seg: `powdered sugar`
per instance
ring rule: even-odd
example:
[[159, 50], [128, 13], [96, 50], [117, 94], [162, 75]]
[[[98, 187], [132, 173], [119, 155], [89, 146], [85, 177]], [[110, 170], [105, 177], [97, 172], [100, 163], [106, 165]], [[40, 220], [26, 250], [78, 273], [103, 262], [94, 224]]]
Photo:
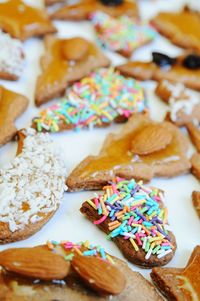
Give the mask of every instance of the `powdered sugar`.
[[10, 231], [14, 232], [14, 231], [22, 229], [29, 223], [35, 223], [43, 218], [47, 214], [57, 209], [62, 199], [64, 192], [67, 188], [65, 184], [66, 173], [66, 169], [58, 153], [54, 148], [53, 142], [48, 134], [41, 133], [37, 134], [35, 130], [31, 129], [25, 130], [26, 137], [24, 141], [24, 146], [21, 154], [14, 159], [12, 163], [8, 165], [5, 169], [0, 170], [0, 222], [8, 223]]
[[19, 40], [11, 38], [9, 34], [3, 33], [0, 29], [0, 72], [4, 72], [10, 74], [20, 77], [23, 71], [24, 57], [23, 53], [22, 44]]

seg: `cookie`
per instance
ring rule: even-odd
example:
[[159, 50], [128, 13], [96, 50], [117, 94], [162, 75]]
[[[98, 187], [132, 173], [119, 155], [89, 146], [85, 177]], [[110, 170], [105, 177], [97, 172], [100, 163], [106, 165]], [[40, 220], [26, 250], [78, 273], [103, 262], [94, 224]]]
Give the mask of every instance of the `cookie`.
[[33, 129], [27, 129], [19, 132], [19, 140], [17, 156], [10, 164], [0, 171], [1, 202], [0, 215], [0, 242], [1, 244], [24, 239], [32, 235], [40, 229], [54, 214], [58, 208], [63, 197], [66, 186], [64, 182], [66, 174], [66, 170], [58, 152], [54, 148], [53, 143], [48, 134], [41, 133], [39, 134]]
[[200, 266], [200, 246], [196, 246], [193, 251], [189, 260], [185, 268], [163, 268], [157, 267], [152, 269], [151, 277], [154, 283], [162, 293], [168, 300], [180, 301], [185, 300], [199, 300], [200, 292], [200, 272], [199, 274]]
[[200, 26], [200, 13], [195, 12], [186, 7], [182, 11], [178, 12], [160, 12], [156, 17], [151, 20], [151, 24], [156, 28], [158, 32], [170, 40], [174, 44], [180, 47], [191, 50], [195, 51], [200, 52], [200, 34], [199, 30]]
[[53, 36], [48, 36], [45, 40], [45, 45], [46, 51], [44, 55], [41, 60], [42, 74], [38, 78], [36, 86], [35, 101], [36, 105], [38, 106], [46, 102], [55, 97], [61, 96], [65, 91], [66, 88], [69, 84], [74, 82], [89, 74], [90, 72], [99, 67], [106, 67], [110, 65], [110, 60], [103, 54], [99, 48], [92, 43], [82, 38], [78, 37], [67, 39], [58, 39]]
[[193, 191], [192, 194], [192, 199], [193, 205], [200, 219], [200, 192], [198, 191]]
[[66, 1], [64, 0], [46, 0], [44, 1], [46, 6], [54, 5], [55, 4], [59, 3], [63, 3]]
[[130, 17], [138, 17], [139, 13], [136, 1], [134, 0], [131, 1], [127, 0], [80, 0], [78, 3], [65, 5], [59, 9], [52, 13], [51, 17], [54, 19], [69, 20], [85, 20], [89, 19], [91, 13], [98, 11], [101, 11], [113, 17], [118, 17], [124, 15], [126, 15]]
[[126, 76], [130, 76], [140, 80], [153, 80], [157, 81], [166, 80], [173, 82], [183, 83], [188, 88], [200, 91], [200, 56], [196, 54], [190, 53], [185, 53], [179, 57], [173, 58], [161, 53], [153, 53], [153, 57], [151, 61], [147, 62], [139, 61], [128, 62], [115, 68], [122, 74]]
[[19, 40], [11, 38], [11, 36], [5, 33], [3, 33], [0, 29], [0, 77], [1, 79], [10, 80], [17, 80], [22, 75], [25, 55], [24, 54], [22, 44]]
[[[25, 301], [29, 300], [36, 301], [36, 300], [47, 301], [57, 300], [64, 301], [70, 300], [71, 301], [93, 301], [97, 300], [102, 301], [111, 299], [115, 301], [134, 301], [138, 300], [143, 301], [162, 301], [163, 299], [157, 292], [151, 283], [144, 278], [140, 273], [132, 271], [125, 262], [115, 257], [111, 256], [100, 246], [91, 245], [88, 241], [75, 244], [68, 241], [60, 243], [54, 241], [48, 250], [47, 246], [39, 246], [34, 248], [20, 249], [8, 249], [0, 254], [0, 258], [1, 264], [9, 266], [13, 269], [12, 262], [16, 260], [21, 263], [26, 263], [25, 267], [29, 267], [27, 275], [30, 276], [30, 267], [37, 263], [37, 274], [43, 267], [43, 274], [47, 269], [50, 276], [56, 273], [59, 276], [65, 272], [66, 275], [63, 280], [58, 281], [34, 281], [23, 277], [18, 274], [12, 274], [3, 270], [0, 272], [0, 298], [3, 300], [9, 299], [9, 301]], [[34, 258], [34, 261], [24, 260], [24, 252], [27, 258]], [[74, 267], [67, 270], [67, 264]], [[46, 266], [47, 259], [51, 259]], [[66, 259], [62, 262], [63, 255]], [[112, 291], [112, 294], [108, 294], [108, 291]], [[90, 281], [87, 280], [90, 275]], [[119, 293], [119, 289], [123, 290]], [[117, 296], [113, 294], [117, 292]]]
[[72, 171], [67, 180], [67, 185], [70, 191], [100, 189], [115, 177], [117, 176], [128, 179], [134, 178], [138, 180], [150, 181], [154, 177], [173, 177], [186, 172], [190, 171], [190, 163], [186, 156], [189, 143], [176, 126], [168, 122], [159, 123], [153, 121], [147, 116], [140, 114], [134, 114], [129, 120], [120, 133], [108, 135], [98, 156], [88, 156]]
[[194, 120], [198, 120], [200, 123], [200, 97], [199, 93], [193, 90], [186, 88], [183, 84], [170, 82], [166, 80], [162, 80], [164, 81], [159, 82], [156, 88], [155, 92], [163, 101], [169, 105], [169, 110], [166, 115], [166, 119], [172, 122], [178, 126], [183, 126], [189, 122], [191, 122]]
[[192, 167], [191, 172], [192, 170], [193, 175], [195, 175], [197, 179], [200, 179], [200, 153], [195, 153], [191, 158], [191, 163]]
[[31, 37], [38, 36], [43, 36], [47, 34], [54, 33], [57, 31], [53, 24], [51, 22], [46, 12], [43, 10], [27, 5], [24, 1], [20, 0], [7, 0], [7, 1], [0, 3], [0, 28], [4, 31], [8, 33], [13, 37], [23, 41]]
[[188, 133], [192, 142], [196, 148], [199, 153], [200, 151], [200, 134], [199, 123], [197, 119], [196, 119], [192, 122], [190, 122], [186, 124], [186, 127], [188, 131]]
[[133, 51], [134, 51], [142, 46], [151, 42], [156, 36], [156, 34], [152, 27], [145, 23], [137, 19], [130, 18], [127, 16], [121, 16], [118, 18], [114, 18], [102, 12], [96, 12], [91, 15], [91, 20], [93, 24], [97, 34], [98, 42], [104, 47], [110, 50], [118, 53], [128, 58], [132, 55]]
[[79, 130], [83, 128], [103, 127], [108, 126], [113, 122], [123, 122], [128, 120], [133, 113], [142, 112], [147, 111], [147, 103], [143, 89], [138, 82], [130, 78], [126, 78], [120, 75], [111, 68], [107, 69], [103, 68], [92, 72], [89, 76], [85, 77], [80, 81], [75, 83], [72, 87], [68, 89], [65, 98], [41, 111], [38, 117], [33, 120], [33, 127], [40, 131], [58, 132], [60, 131], [74, 129]]
[[156, 266], [164, 265], [172, 259], [176, 249], [176, 242], [173, 233], [169, 230], [169, 226], [167, 220], [167, 210], [163, 203], [164, 196], [162, 191], [156, 188], [144, 187], [142, 181], [137, 183], [133, 179], [129, 181], [117, 178], [103, 188], [104, 192], [83, 203], [80, 211], [92, 222], [107, 234], [107, 239], [112, 239], [116, 244], [127, 259], [132, 263], [145, 268], [150, 268]]
[[22, 95], [9, 90], [4, 87], [0, 85], [0, 146], [1, 146], [5, 144], [11, 140], [15, 135], [17, 131], [17, 130], [14, 124], [15, 120], [25, 111], [28, 106], [28, 99], [24, 96]]

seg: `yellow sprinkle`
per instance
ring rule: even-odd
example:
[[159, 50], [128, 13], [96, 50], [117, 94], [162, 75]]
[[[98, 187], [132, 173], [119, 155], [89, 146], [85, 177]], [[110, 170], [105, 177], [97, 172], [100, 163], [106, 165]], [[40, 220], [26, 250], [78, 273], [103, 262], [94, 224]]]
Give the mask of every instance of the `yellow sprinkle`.
[[88, 203], [96, 210], [97, 210], [96, 206], [91, 200], [87, 200]]
[[80, 255], [83, 255], [81, 251], [76, 247], [74, 245], [73, 249]]
[[108, 260], [109, 261], [113, 264], [115, 264], [115, 263], [111, 256], [107, 254], [106, 253], [106, 257]]
[[87, 240], [86, 240], [83, 245], [87, 248], [89, 248], [90, 242]]
[[54, 248], [53, 244], [49, 241], [46, 242], [46, 243], [49, 249], [52, 249], [50, 250], [54, 249]]
[[132, 207], [133, 206], [142, 204], [146, 202], [146, 200], [142, 199], [143, 200], [136, 201], [132, 203]]
[[133, 239], [134, 238], [131, 238], [129, 239], [134, 248], [136, 252], [140, 250], [139, 249], [137, 245]]
[[161, 239], [161, 237], [153, 237], [155, 238], [150, 238], [149, 240], [150, 244], [151, 242], [160, 241]]

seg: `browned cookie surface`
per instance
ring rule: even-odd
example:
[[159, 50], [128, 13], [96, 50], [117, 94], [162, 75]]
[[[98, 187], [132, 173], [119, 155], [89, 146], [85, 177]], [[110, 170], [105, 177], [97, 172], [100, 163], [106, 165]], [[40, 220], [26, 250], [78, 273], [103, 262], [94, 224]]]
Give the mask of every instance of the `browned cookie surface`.
[[200, 151], [200, 136], [199, 123], [197, 119], [194, 123], [192, 122], [187, 123], [186, 126], [186, 127], [188, 131], [188, 133], [192, 142], [196, 148], [199, 153]]
[[192, 194], [192, 199], [193, 205], [195, 209], [196, 210], [199, 217], [200, 219], [200, 192], [198, 191], [193, 191]]

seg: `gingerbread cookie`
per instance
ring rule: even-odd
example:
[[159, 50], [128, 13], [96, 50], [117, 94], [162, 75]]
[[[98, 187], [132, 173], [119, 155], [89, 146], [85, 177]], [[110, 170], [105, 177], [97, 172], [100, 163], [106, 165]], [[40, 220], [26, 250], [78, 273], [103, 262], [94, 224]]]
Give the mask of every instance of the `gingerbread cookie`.
[[79, 0], [78, 3], [65, 5], [59, 9], [52, 13], [51, 17], [54, 19], [69, 20], [84, 20], [89, 19], [91, 14], [97, 11], [101, 11], [113, 17], [118, 17], [124, 15], [126, 15], [130, 17], [138, 17], [139, 14], [137, 4], [135, 0], [129, 1], [131, 0]]
[[87, 77], [84, 78], [80, 81], [75, 83], [72, 87], [68, 89], [65, 98], [40, 112], [39, 116], [33, 120], [33, 127], [40, 131], [58, 132], [59, 131], [74, 129], [78, 130], [87, 127], [91, 128], [108, 126], [113, 122], [122, 122], [128, 120], [133, 113], [144, 112], [147, 110], [147, 104], [142, 87], [138, 82], [130, 78], [126, 78], [120, 75], [111, 68], [109, 69], [99, 69], [93, 72]]
[[112, 51], [114, 51], [126, 57], [130, 57], [132, 55], [133, 51], [150, 42], [156, 37], [156, 34], [152, 27], [144, 23], [137, 19], [130, 18], [127, 16], [122, 16], [117, 19], [110, 16], [102, 12], [96, 12], [91, 15], [91, 20], [96, 32], [98, 40], [102, 46]]
[[64, 94], [65, 90], [69, 83], [79, 80], [83, 77], [89, 74], [90, 72], [99, 67], [106, 67], [110, 65], [110, 60], [103, 54], [99, 48], [92, 43], [84, 39], [79, 37], [67, 39], [58, 39], [53, 36], [48, 36], [45, 40], [46, 53], [41, 60], [42, 74], [38, 78], [36, 86], [36, 105], [38, 106], [48, 101], [53, 98]]
[[138, 300], [143, 301], [161, 301], [163, 300], [149, 281], [146, 280], [140, 273], [132, 271], [125, 262], [115, 257], [111, 256], [100, 246], [91, 245], [88, 241], [75, 244], [69, 241], [66, 241], [61, 243], [54, 241], [48, 243], [48, 247], [44, 245], [32, 248], [28, 248], [8, 249], [0, 253], [0, 264], [3, 268], [0, 273], [0, 300], [8, 299], [12, 301], [16, 300], [25, 301], [31, 298], [32, 301], [50, 301], [54, 300], [71, 301], [97, 301], [95, 300], [104, 301], [111, 299], [115, 301], [134, 301]]
[[138, 61], [129, 62], [122, 65], [116, 67], [121, 73], [126, 76], [130, 76], [140, 80], [153, 80], [157, 81], [166, 80], [173, 82], [183, 83], [188, 88], [200, 91], [200, 55], [191, 53], [186, 53], [178, 57], [174, 58], [161, 53], [154, 52], [153, 54], [152, 61], [148, 62]]
[[176, 126], [168, 122], [159, 123], [153, 121], [147, 116], [140, 114], [136, 114], [131, 117], [120, 133], [108, 135], [98, 156], [89, 156], [85, 159], [72, 171], [67, 180], [68, 187], [72, 191], [84, 189], [84, 190], [97, 189], [101, 188], [116, 176], [128, 179], [134, 178], [140, 180], [149, 181], [154, 177], [173, 177], [186, 172], [190, 171], [190, 163], [186, 156], [189, 143]]
[[200, 53], [200, 34], [199, 30], [200, 26], [200, 13], [195, 12], [186, 7], [180, 12], [160, 12], [151, 22], [152, 24], [157, 30], [160, 33], [164, 36], [170, 39], [170, 41], [176, 45], [187, 49], [196, 51]]
[[5, 144], [11, 140], [14, 136], [16, 134], [17, 130], [14, 124], [15, 120], [25, 111], [28, 105], [28, 99], [24, 96], [22, 95], [9, 90], [4, 87], [0, 85], [0, 146], [4, 145]]
[[153, 281], [165, 297], [169, 300], [179, 301], [188, 300], [194, 300], [198, 301], [200, 294], [200, 272], [199, 274], [200, 266], [200, 246], [197, 246], [193, 251], [189, 260], [185, 268], [161, 268], [159, 267], [153, 268], [151, 275]]
[[129, 181], [117, 178], [112, 182], [103, 188], [104, 193], [97, 196], [83, 203], [80, 211], [91, 221], [107, 234], [107, 239], [113, 239], [126, 258], [131, 262], [142, 267], [149, 268], [156, 266], [164, 265], [171, 260], [176, 249], [176, 243], [174, 235], [169, 231], [169, 226], [167, 222], [167, 210], [164, 206], [163, 202], [164, 196], [162, 191], [156, 188], [144, 187], [142, 181], [136, 183], [133, 179]]
[[178, 126], [183, 126], [189, 122], [191, 122], [194, 120], [198, 120], [200, 123], [200, 94], [193, 90], [186, 88], [183, 84], [170, 82], [166, 80], [162, 80], [158, 85], [155, 92], [162, 100], [168, 104], [170, 108], [166, 115], [166, 119], [174, 123]]
[[199, 122], [196, 118], [193, 122], [190, 122], [186, 124], [186, 127], [188, 131], [188, 133], [192, 142], [196, 148], [199, 153], [200, 151], [200, 135]]
[[0, 28], [4, 31], [9, 33], [13, 37], [19, 39], [23, 41], [31, 37], [38, 36], [43, 36], [47, 34], [56, 32], [57, 31], [51, 22], [46, 12], [40, 9], [27, 5], [24, 1], [20, 0], [7, 0], [4, 2], [0, 3]]
[[9, 165], [0, 171], [1, 202], [0, 207], [0, 242], [2, 244], [27, 238], [39, 230], [53, 215], [58, 208], [63, 197], [66, 187], [64, 182], [66, 174], [66, 170], [63, 163], [60, 158], [59, 154], [55, 150], [52, 142], [48, 134], [38, 133], [33, 129], [19, 131], [19, 144], [17, 156]]
[[194, 176], [195, 174], [196, 178], [200, 180], [200, 153], [196, 153], [192, 155], [191, 162], [192, 168], [191, 170], [193, 174]]
[[193, 191], [192, 194], [192, 199], [193, 205], [200, 219], [200, 192], [198, 191]]
[[0, 77], [1, 79], [12, 80], [17, 80], [21, 75], [23, 70], [24, 60], [24, 54], [22, 44], [19, 40], [11, 38], [9, 34], [3, 33], [0, 29]]

